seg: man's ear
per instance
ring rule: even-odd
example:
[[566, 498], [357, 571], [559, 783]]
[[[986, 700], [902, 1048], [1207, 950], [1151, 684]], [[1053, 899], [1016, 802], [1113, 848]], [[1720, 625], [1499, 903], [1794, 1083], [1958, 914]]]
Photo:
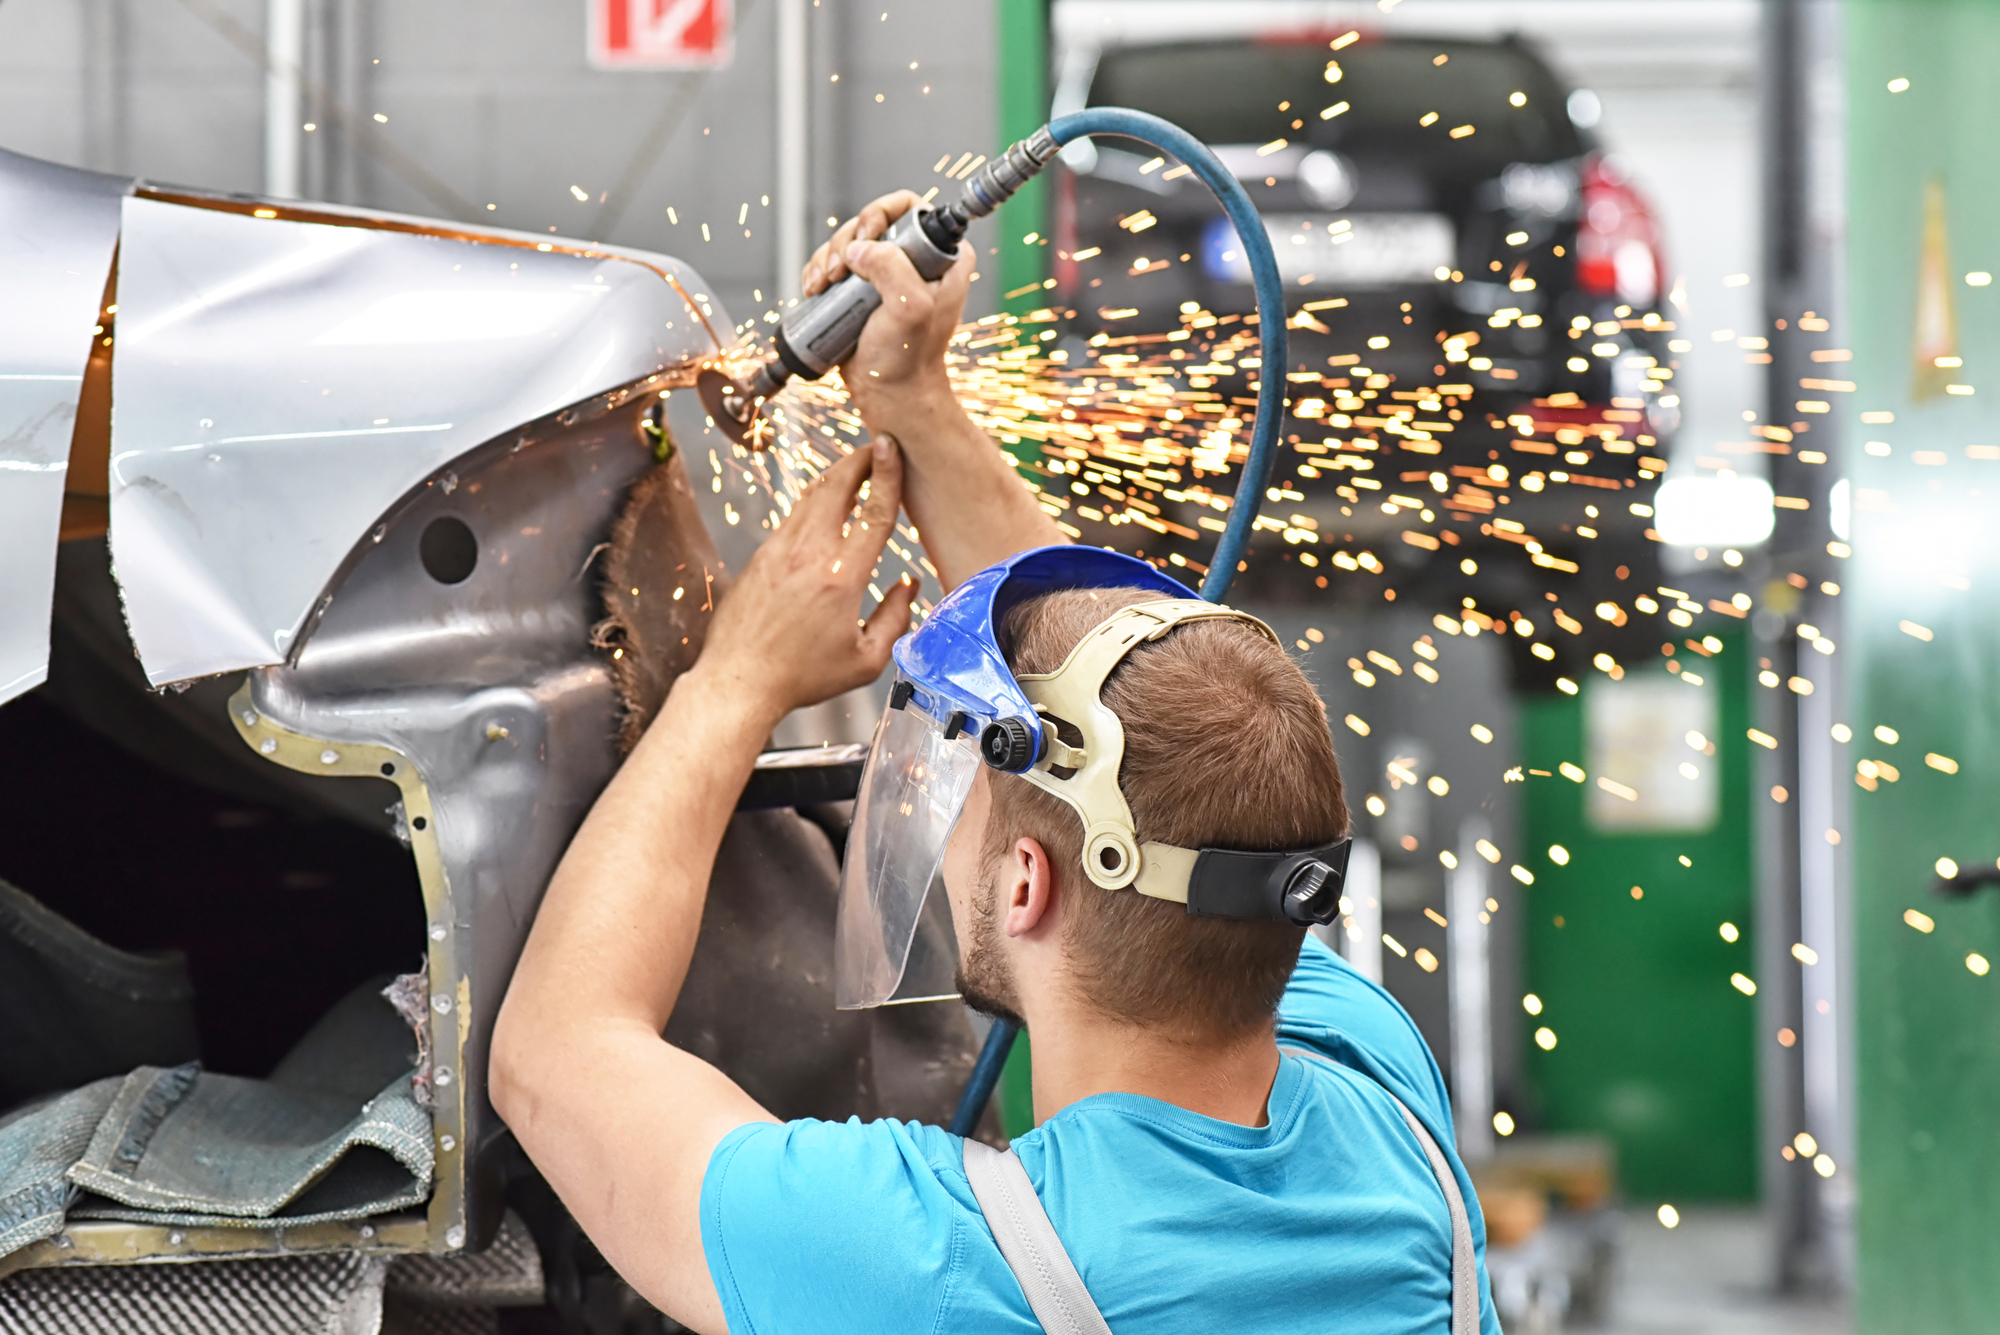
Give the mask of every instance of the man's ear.
[[1034, 838], [1023, 836], [1014, 845], [1004, 886], [1006, 897], [1003, 925], [1007, 936], [1014, 937], [1033, 935], [1046, 926], [1054, 926], [1056, 890], [1051, 861], [1044, 847]]

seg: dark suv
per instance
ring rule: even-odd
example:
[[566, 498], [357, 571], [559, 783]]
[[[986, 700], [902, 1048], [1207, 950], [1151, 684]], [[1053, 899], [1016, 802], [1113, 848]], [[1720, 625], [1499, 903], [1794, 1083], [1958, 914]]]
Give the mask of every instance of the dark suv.
[[[1063, 80], [1069, 102], [1128, 106], [1161, 114], [1210, 144], [1263, 212], [1291, 301], [1293, 369], [1325, 372], [1359, 364], [1408, 388], [1454, 380], [1472, 385], [1485, 409], [1503, 418], [1530, 399], [1556, 397], [1558, 419], [1601, 421], [1600, 409], [1643, 410], [1651, 434], [1662, 437], [1675, 424], [1659, 236], [1649, 208], [1591, 137], [1596, 97], [1568, 89], [1520, 42], [1381, 37], [1339, 29], [1255, 39], [1110, 48]], [[1085, 334], [1174, 328], [1186, 301], [1221, 316], [1255, 309], [1246, 265], [1231, 227], [1199, 182], [1144, 153], [1093, 144], [1066, 153], [1056, 206], [1057, 290]]]

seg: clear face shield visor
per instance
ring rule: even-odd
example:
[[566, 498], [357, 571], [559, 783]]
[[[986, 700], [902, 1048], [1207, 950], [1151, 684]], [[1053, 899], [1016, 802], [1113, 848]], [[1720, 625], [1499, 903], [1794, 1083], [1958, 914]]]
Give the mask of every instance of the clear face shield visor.
[[844, 861], [836, 927], [835, 974], [837, 1007], [845, 1009], [876, 1007], [891, 1000], [902, 983], [926, 897], [941, 868], [948, 841], [961, 814], [981, 760], [974, 736], [953, 730], [900, 688], [881, 717], [857, 797]]

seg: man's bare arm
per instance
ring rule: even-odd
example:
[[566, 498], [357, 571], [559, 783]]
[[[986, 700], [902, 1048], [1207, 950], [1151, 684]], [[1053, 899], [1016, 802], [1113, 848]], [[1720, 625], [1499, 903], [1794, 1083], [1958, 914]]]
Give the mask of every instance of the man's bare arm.
[[[641, 742], [597, 802], [555, 873], [498, 1018], [492, 1048], [490, 1095], [523, 1147], [606, 1258], [650, 1301], [696, 1331], [725, 1332], [725, 1318], [704, 1257], [699, 1212], [702, 1180], [714, 1149], [733, 1129], [773, 1117], [722, 1072], [661, 1038], [687, 974], [717, 850], [739, 794], [770, 731], [787, 712], [876, 679], [908, 621], [914, 586], [898, 585], [859, 629], [854, 616], [898, 511], [901, 467], [887, 440], [840, 461], [810, 488], [781, 529], [764, 545], [719, 607], [699, 662], [677, 682]], [[872, 483], [858, 517], [848, 524], [862, 482]]]
[[906, 461], [904, 504], [947, 591], [978, 570], [1024, 549], [1069, 541], [1015, 472], [998, 445], [972, 422], [955, 396], [945, 365], [945, 350], [960, 321], [973, 270], [972, 248], [936, 283], [926, 283], [900, 248], [874, 239], [918, 200], [903, 190], [872, 202], [816, 252], [805, 271], [803, 289], [810, 294], [853, 271], [870, 280], [883, 294], [883, 305], [869, 320], [856, 351], [842, 369], [851, 397], [869, 428], [900, 440]]

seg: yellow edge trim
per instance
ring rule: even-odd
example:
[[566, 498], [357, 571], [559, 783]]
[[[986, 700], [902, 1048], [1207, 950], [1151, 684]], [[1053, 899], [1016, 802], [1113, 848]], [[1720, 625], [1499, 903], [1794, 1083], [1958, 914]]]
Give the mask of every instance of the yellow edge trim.
[[457, 958], [457, 938], [431, 797], [419, 771], [402, 752], [386, 745], [315, 738], [284, 728], [255, 708], [248, 679], [228, 703], [231, 722], [245, 743], [272, 762], [296, 771], [316, 775], [385, 778], [398, 786], [425, 905], [430, 996], [452, 996], [456, 1015], [432, 1014], [432, 1069], [447, 1068], [454, 1074], [448, 1084], [434, 1080], [434, 1166], [427, 1249], [438, 1252], [456, 1250], [447, 1235], [458, 1228], [462, 1247], [466, 1224], [464, 1203], [465, 1145], [464, 1046], [469, 1025], [469, 981]]
[[0, 1277], [30, 1269], [142, 1262], [169, 1262], [352, 1251], [395, 1254], [425, 1251], [428, 1224], [422, 1215], [412, 1212], [375, 1219], [292, 1226], [262, 1224], [252, 1227], [151, 1225], [109, 1220], [82, 1220], [69, 1223], [58, 1236], [35, 1242], [0, 1260]]

